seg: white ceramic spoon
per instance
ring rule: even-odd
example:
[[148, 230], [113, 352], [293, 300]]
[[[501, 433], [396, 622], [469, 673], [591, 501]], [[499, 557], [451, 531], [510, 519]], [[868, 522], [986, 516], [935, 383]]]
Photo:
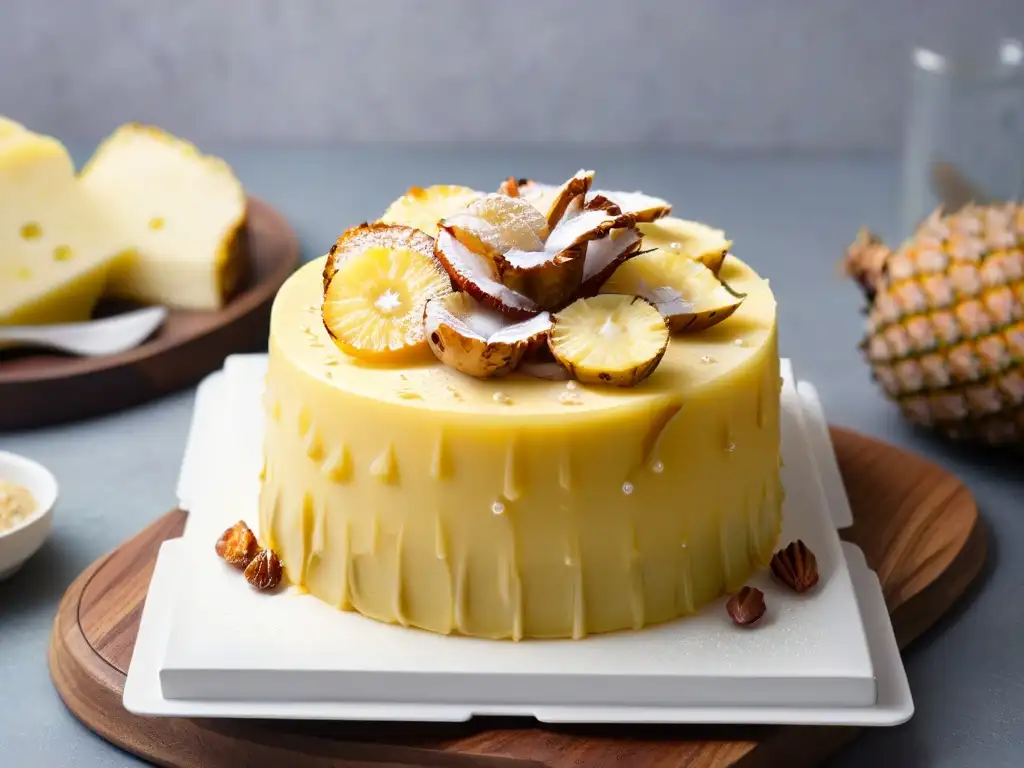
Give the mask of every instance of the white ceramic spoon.
[[160, 306], [154, 306], [101, 319], [75, 323], [29, 326], [0, 326], [0, 346], [31, 346], [51, 348], [84, 356], [95, 356], [115, 354], [134, 348], [148, 338], [164, 321], [167, 315], [167, 308]]

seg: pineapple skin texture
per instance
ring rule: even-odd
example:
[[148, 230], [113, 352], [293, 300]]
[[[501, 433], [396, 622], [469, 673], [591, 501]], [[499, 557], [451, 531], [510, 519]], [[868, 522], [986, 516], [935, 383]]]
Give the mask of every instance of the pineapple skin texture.
[[934, 429], [952, 439], [996, 445], [1024, 444], [1024, 207], [1010, 204], [998, 206], [970, 206], [944, 217], [936, 211], [900, 248], [888, 256], [868, 311], [867, 332], [861, 346], [874, 378], [910, 423]]

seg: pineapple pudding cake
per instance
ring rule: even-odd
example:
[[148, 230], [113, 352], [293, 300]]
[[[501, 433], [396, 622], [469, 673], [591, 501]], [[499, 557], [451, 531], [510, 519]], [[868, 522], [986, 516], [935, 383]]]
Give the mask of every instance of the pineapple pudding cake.
[[[266, 387], [266, 430], [258, 534], [264, 550], [246, 572], [267, 584], [283, 578], [332, 606], [374, 619], [437, 632], [498, 639], [570, 638], [660, 623], [694, 613], [711, 600], [742, 587], [754, 569], [769, 563], [781, 525], [779, 366], [775, 303], [766, 281], [730, 252], [731, 243], [719, 229], [669, 216], [670, 203], [644, 194], [593, 190], [594, 173], [582, 170], [561, 186], [510, 178], [491, 194], [451, 185], [412, 190], [392, 204], [380, 221], [346, 230], [327, 255], [304, 266], [282, 287], [273, 306]], [[258, 547], [247, 528], [245, 549]]]

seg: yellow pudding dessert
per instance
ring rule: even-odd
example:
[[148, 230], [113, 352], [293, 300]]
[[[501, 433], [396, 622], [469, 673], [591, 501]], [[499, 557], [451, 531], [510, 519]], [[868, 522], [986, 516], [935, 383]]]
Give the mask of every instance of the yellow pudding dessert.
[[525, 181], [501, 186], [505, 196], [530, 203], [540, 215], [493, 195], [466, 196], [465, 211], [446, 211], [433, 235], [398, 221], [354, 228], [325, 256], [302, 267], [281, 289], [273, 306], [266, 388], [266, 436], [258, 537], [280, 556], [288, 580], [330, 605], [375, 619], [438, 632], [499, 639], [566, 638], [645, 626], [687, 616], [725, 592], [737, 590], [771, 556], [781, 524], [779, 377], [775, 303], [767, 282], [732, 254], [719, 259], [714, 270], [676, 240], [645, 250], [645, 233], [671, 226], [668, 203], [653, 198], [591, 191], [592, 175], [579, 174], [560, 189]]

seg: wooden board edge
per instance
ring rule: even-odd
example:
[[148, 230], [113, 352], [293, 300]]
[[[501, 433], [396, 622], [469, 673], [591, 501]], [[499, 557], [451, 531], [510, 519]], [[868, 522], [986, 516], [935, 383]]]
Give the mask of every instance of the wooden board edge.
[[275, 732], [273, 742], [251, 740], [251, 733], [237, 734], [230, 721], [216, 722], [198, 719], [145, 717], [127, 712], [122, 703], [124, 676], [99, 656], [86, 639], [78, 620], [79, 600], [91, 580], [117, 550], [93, 562], [67, 589], [58, 608], [47, 649], [47, 663], [52, 682], [65, 707], [88, 729], [113, 746], [158, 765], [173, 768], [184, 765], [212, 768], [234, 768], [238, 765], [273, 765], [277, 768], [363, 768], [371, 764], [378, 768], [544, 768], [540, 763], [529, 759], [447, 752], [441, 750], [374, 743], [342, 742], [302, 734]]
[[[137, 717], [125, 712], [119, 699], [125, 677], [93, 649], [78, 623], [78, 605], [90, 581], [117, 550], [92, 564], [69, 588], [62, 599], [47, 654], [54, 683], [68, 709], [91, 730], [120, 748], [166, 765], [233, 766], [246, 759], [262, 765], [273, 752], [277, 765], [318, 768], [364, 765], [370, 755], [375, 765], [523, 766], [540, 764], [534, 761], [500, 756], [501, 745], [463, 743], [446, 752], [443, 745], [431, 748], [395, 746], [380, 742], [368, 745], [328, 740], [302, 734], [278, 733], [257, 744], [247, 741], [253, 734], [232, 731], [232, 721], [219, 721]], [[898, 644], [902, 651], [971, 596], [970, 590], [985, 566], [988, 543], [987, 531], [968, 489], [964, 489], [972, 523], [969, 532], [956, 540], [957, 548], [938, 578], [890, 609]], [[709, 744], [715, 759], [746, 768], [812, 765], [837, 752], [865, 729], [848, 726], [780, 726], [765, 728], [756, 743], [722, 741], [719, 745]], [[156, 527], [172, 533], [183, 525], [186, 512], [172, 510], [128, 541], [133, 541]], [[182, 740], [204, 741], [204, 752], [192, 762], [183, 762]], [[209, 762], [208, 754], [221, 754], [221, 748], [231, 752], [232, 763]], [[846, 430], [856, 437], [884, 445], [881, 441]], [[164, 730], [154, 736], [154, 719]], [[371, 750], [356, 757], [351, 749]], [[412, 750], [412, 753], [396, 754], [392, 750]], [[301, 763], [289, 762], [300, 753]], [[724, 765], [721, 761], [697, 764]], [[473, 754], [474, 747], [484, 754]]]
[[[222, 364], [225, 354], [250, 353], [265, 349], [272, 304], [279, 289], [301, 263], [301, 242], [297, 233], [285, 216], [261, 197], [247, 196], [247, 210], [256, 211], [252, 229], [248, 220], [242, 229], [256, 233], [268, 229], [277, 232], [279, 256], [262, 279], [248, 287], [217, 313], [222, 316], [217, 324], [170, 340], [152, 339], [126, 352], [110, 356], [118, 361], [108, 367], [89, 363], [58, 375], [53, 373], [28, 376], [0, 376], [0, 390], [15, 402], [22, 400], [27, 404], [0, 418], [0, 433], [70, 424], [138, 406], [193, 385]], [[174, 354], [199, 362], [188, 366], [166, 368], [165, 359]], [[76, 390], [77, 398], [64, 397], [68, 386]]]

